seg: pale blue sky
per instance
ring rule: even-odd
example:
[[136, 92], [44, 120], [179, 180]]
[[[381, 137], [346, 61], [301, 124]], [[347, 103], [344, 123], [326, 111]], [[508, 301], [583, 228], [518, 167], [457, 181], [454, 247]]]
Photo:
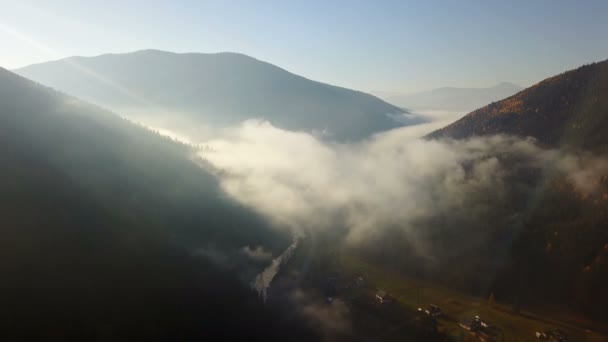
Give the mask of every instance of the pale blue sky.
[[180, 52], [209, 52], [228, 51], [241, 52], [277, 65], [295, 73], [320, 81], [366, 91], [380, 90], [410, 92], [444, 86], [485, 87], [503, 81], [510, 81], [526, 86], [559, 72], [590, 62], [608, 59], [608, 1], [601, 0], [449, 1], [358, 1], [354, 0], [258, 1], [147, 1], [109, 0], [96, 2], [84, 0], [20, 0], [12, 1], [0, 0], [0, 66], [14, 68], [37, 62], [74, 55], [87, 56], [152, 48]]

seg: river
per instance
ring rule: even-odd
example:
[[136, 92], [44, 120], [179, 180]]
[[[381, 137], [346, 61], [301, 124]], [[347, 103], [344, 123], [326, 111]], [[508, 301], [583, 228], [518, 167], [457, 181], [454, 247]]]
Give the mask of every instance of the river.
[[293, 242], [284, 252], [274, 259], [272, 261], [264, 270], [257, 275], [251, 283], [251, 287], [258, 292], [258, 295], [266, 302], [268, 295], [268, 290], [274, 277], [278, 274], [282, 266], [286, 264], [292, 256], [298, 244], [298, 237], [294, 237]]

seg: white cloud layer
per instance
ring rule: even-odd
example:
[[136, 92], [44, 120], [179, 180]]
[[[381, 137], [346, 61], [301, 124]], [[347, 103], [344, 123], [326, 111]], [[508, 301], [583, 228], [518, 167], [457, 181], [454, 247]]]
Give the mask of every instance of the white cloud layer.
[[472, 194], [490, 190], [495, 196], [499, 196], [512, 184], [505, 184], [506, 169], [501, 155], [514, 153], [526, 159], [529, 166], [566, 173], [583, 192], [592, 191], [601, 173], [608, 171], [608, 162], [586, 155], [569, 155], [536, 146], [532, 140], [498, 136], [459, 141], [432, 141], [420, 139], [417, 127], [399, 129], [380, 134], [366, 141], [356, 144], [339, 144], [324, 142], [309, 134], [279, 129], [264, 121], [251, 120], [225, 132], [221, 137], [208, 142], [199, 155], [220, 170], [221, 184], [227, 193], [273, 220], [276, 224], [301, 231], [344, 226], [349, 228], [349, 240], [354, 242], [383, 227], [398, 226], [407, 229], [416, 221], [440, 212], [462, 208]]

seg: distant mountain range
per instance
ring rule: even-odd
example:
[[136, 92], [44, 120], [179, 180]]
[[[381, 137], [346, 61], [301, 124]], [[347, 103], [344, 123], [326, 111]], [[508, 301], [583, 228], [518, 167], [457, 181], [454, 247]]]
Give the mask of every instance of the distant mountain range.
[[484, 135], [502, 134], [536, 138], [542, 144], [553, 147], [580, 148], [597, 151], [608, 151], [608, 90], [608, 61], [586, 65], [547, 79], [508, 98], [476, 110], [450, 125], [430, 134], [431, 138], [447, 137], [456, 139]]
[[281, 128], [301, 131], [316, 132], [337, 140], [359, 140], [378, 132], [422, 121], [420, 117], [409, 114], [404, 110], [368, 94], [310, 80], [270, 64], [245, 55], [233, 53], [217, 53], [213, 54], [191, 53], [180, 54], [154, 50], [146, 50], [124, 54], [110, 54], [93, 57], [74, 57], [25, 67], [14, 71], [20, 75], [56, 89], [106, 107], [118, 112], [139, 113], [146, 115], [159, 115], [189, 120], [193, 123], [221, 127], [233, 125], [250, 118], [262, 118]]
[[394, 104], [411, 110], [428, 111], [434, 111], [467, 112], [479, 108], [492, 102], [500, 100], [510, 96], [522, 90], [523, 88], [513, 83], [503, 82], [492, 87], [486, 88], [467, 88], [445, 87], [417, 93], [413, 94], [377, 93], [377, 95], [389, 102]]

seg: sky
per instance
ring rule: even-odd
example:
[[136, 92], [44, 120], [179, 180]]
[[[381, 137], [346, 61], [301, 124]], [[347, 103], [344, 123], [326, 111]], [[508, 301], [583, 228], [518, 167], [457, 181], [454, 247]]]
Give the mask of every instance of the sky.
[[0, 1], [0, 66], [11, 69], [39, 62], [76, 55], [91, 56], [107, 53], [121, 53], [145, 49], [158, 49], [179, 52], [240, 52], [279, 66], [297, 74], [319, 81], [364, 91], [380, 91], [408, 93], [446, 86], [467, 87], [487, 87], [505, 81], [528, 86], [550, 76], [587, 63], [608, 59], [608, 0], [564, 1], [560, 0], [492, 1], [447, 0], [441, 1], [367, 1], [351, 0], [265, 1], [204, 1], [108, 0], [104, 1], [48, 0]]

